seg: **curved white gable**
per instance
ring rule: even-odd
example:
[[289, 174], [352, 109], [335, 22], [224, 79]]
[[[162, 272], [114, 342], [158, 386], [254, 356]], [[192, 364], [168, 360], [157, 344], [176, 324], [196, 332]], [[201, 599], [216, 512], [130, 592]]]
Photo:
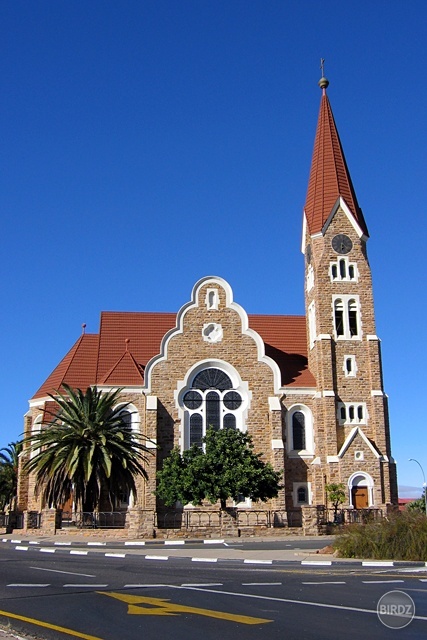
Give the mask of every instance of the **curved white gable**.
[[160, 354], [152, 358], [147, 364], [145, 370], [145, 380], [146, 390], [149, 394], [151, 390], [151, 373], [156, 364], [167, 359], [168, 347], [169, 342], [173, 336], [183, 333], [183, 321], [186, 314], [191, 308], [198, 307], [199, 293], [202, 286], [209, 284], [219, 286], [225, 291], [226, 297], [226, 307], [235, 310], [241, 319], [242, 329], [242, 334], [249, 336], [253, 339], [257, 347], [257, 353], [258, 361], [263, 362], [271, 368], [274, 376], [274, 380], [275, 392], [278, 393], [281, 385], [281, 379], [279, 367], [275, 361], [265, 354], [264, 342], [259, 334], [249, 327], [248, 317], [246, 311], [238, 304], [233, 301], [233, 293], [230, 284], [222, 278], [217, 276], [206, 276], [198, 281], [193, 288], [190, 302], [186, 303], [177, 313], [176, 326], [165, 334], [162, 340], [160, 350]]

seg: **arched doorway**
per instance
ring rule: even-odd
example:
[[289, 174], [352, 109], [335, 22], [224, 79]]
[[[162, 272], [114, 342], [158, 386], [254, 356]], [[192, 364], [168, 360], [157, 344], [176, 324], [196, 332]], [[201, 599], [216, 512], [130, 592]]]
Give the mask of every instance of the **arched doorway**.
[[373, 480], [367, 473], [361, 472], [357, 472], [350, 477], [348, 483], [350, 498], [350, 505], [356, 509], [365, 509], [374, 506], [373, 493]]

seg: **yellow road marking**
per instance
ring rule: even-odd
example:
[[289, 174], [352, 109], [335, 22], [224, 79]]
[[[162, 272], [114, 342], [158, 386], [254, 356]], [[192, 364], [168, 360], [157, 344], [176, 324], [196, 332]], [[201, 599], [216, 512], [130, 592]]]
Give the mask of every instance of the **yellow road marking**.
[[56, 625], [36, 619], [13, 613], [0, 610], [0, 615], [30, 623], [31, 624], [50, 629], [85, 640], [102, 640], [101, 638], [90, 635]]
[[[119, 600], [128, 604], [128, 614], [133, 615], [147, 615], [170, 616], [178, 615], [182, 613], [189, 613], [246, 624], [252, 625], [273, 622], [273, 620], [233, 614], [207, 609], [193, 607], [171, 603], [168, 599], [156, 598], [111, 592], [97, 592]], [[150, 605], [148, 606], [139, 606], [141, 605]]]

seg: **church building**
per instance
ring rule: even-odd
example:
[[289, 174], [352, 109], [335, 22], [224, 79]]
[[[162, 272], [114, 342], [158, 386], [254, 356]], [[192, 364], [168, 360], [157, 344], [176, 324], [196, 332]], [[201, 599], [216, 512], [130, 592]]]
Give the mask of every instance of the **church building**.
[[[302, 226], [302, 249], [305, 259], [305, 316], [250, 315], [235, 301], [231, 285], [219, 276], [206, 276], [197, 281], [178, 313], [134, 312], [102, 312], [98, 334], [83, 333], [31, 399], [25, 419], [25, 435], [30, 435], [49, 423], [53, 402], [50, 396], [64, 383], [83, 390], [93, 385], [102, 390], [122, 389], [123, 419], [144, 436], [152, 452], [147, 463], [148, 480], [139, 479], [137, 498], [123, 495], [114, 509], [138, 514], [136, 529], [144, 529], [144, 517], [163, 513], [165, 509], [156, 497], [156, 471], [174, 446], [184, 450], [201, 441], [208, 427], [238, 429], [250, 433], [256, 451], [281, 474], [283, 487], [277, 498], [264, 503], [253, 503], [243, 498], [237, 509], [282, 512], [284, 525], [298, 522], [298, 514], [308, 507], [328, 506], [326, 484], [344, 483], [346, 496], [343, 507], [353, 512], [364, 509], [386, 510], [398, 501], [395, 463], [391, 455], [387, 398], [383, 386], [380, 341], [376, 334], [371, 272], [367, 255], [368, 229], [354, 189], [326, 91], [329, 83], [324, 77], [319, 83], [322, 93]], [[18, 506], [22, 512], [41, 512], [44, 506], [34, 494], [34, 477], [20, 474]]]

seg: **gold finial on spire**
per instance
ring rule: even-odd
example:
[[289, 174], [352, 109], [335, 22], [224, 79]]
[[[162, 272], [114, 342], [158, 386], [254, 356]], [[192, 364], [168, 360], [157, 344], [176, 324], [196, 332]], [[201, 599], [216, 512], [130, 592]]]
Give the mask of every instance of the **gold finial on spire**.
[[320, 68], [322, 73], [322, 76], [318, 83], [324, 94], [325, 94], [325, 91], [329, 84], [329, 82], [325, 76], [324, 75], [324, 67], [325, 59], [321, 58], [320, 64]]

